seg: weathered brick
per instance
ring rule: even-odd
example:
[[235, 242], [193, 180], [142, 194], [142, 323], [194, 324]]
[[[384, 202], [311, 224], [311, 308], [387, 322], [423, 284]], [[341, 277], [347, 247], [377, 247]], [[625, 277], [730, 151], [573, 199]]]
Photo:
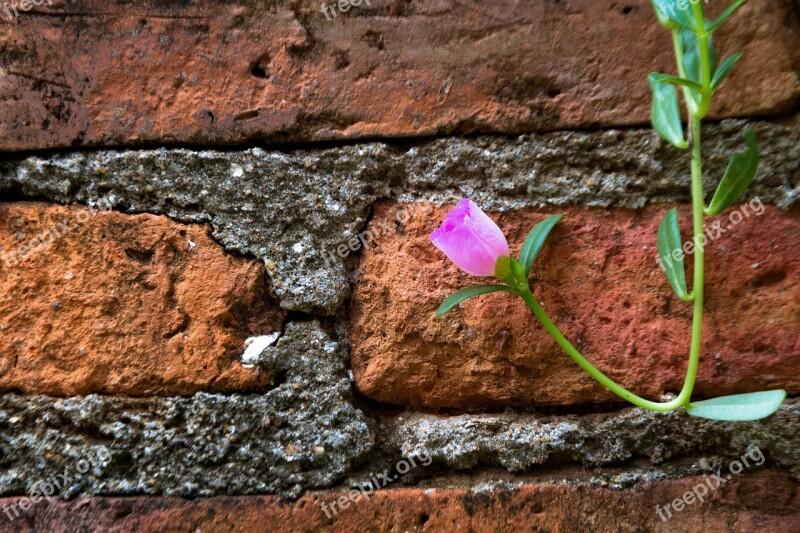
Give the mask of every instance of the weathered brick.
[[[364, 252], [357, 274], [351, 308], [352, 363], [358, 388], [370, 398], [394, 404], [433, 407], [476, 407], [494, 405], [565, 405], [618, 400], [580, 370], [543, 330], [522, 301], [504, 293], [469, 300], [440, 320], [433, 314], [443, 299], [457, 289], [486, 281], [463, 274], [432, 245], [427, 235], [444, 219], [447, 207], [397, 222], [398, 205], [386, 203], [378, 208], [369, 228], [378, 232], [383, 223], [390, 231]], [[657, 400], [665, 392], [678, 392], [683, 382], [690, 338], [691, 306], [677, 300], [657, 264], [655, 242], [659, 221], [670, 206], [654, 205], [639, 211], [570, 207], [534, 266], [530, 285], [553, 320], [584, 355], [609, 376], [638, 393]], [[800, 392], [800, 342], [797, 337], [800, 307], [800, 210], [786, 212], [756, 203], [749, 216], [707, 246], [706, 303], [702, 357], [695, 398], [777, 388]], [[530, 228], [554, 210], [511, 210], [495, 217], [516, 254]], [[688, 207], [680, 206], [685, 230], [690, 219]], [[729, 224], [729, 212], [719, 216], [723, 229]]]
[[[503, 0], [475, 5], [452, 0], [425, 3], [372, 0], [326, 21], [318, 0], [219, 3], [206, 0], [187, 3], [149, 3], [134, 10], [123, 0], [55, 1], [22, 13], [10, 23], [0, 14], [0, 150], [21, 150], [61, 146], [140, 145], [158, 143], [222, 144], [418, 136], [457, 132], [515, 132], [648, 123], [650, 98], [645, 76], [652, 71], [675, 72], [670, 34], [658, 25], [649, 0], [611, 4], [594, 0], [564, 2]], [[792, 109], [800, 95], [796, 72], [800, 25], [793, 0], [752, 0], [716, 35], [723, 57], [740, 50], [747, 53], [715, 100], [715, 117], [776, 114]], [[712, 1], [711, 15], [725, 6]]]
[[284, 313], [269, 298], [262, 263], [229, 255], [211, 239], [207, 226], [178, 224], [163, 216], [123, 214], [84, 207], [25, 202], [0, 204], [0, 391], [14, 390], [29, 394], [70, 395], [97, 392], [128, 395], [189, 394], [198, 391], [242, 391], [267, 387], [270, 376], [242, 367], [236, 360], [246, 337], [280, 331]]
[[[702, 502], [694, 499], [679, 512], [670, 509], [671, 518], [663, 511], [664, 521], [657, 515], [656, 506], [663, 508], [698, 487], [708, 483], [708, 476], [641, 484], [630, 490], [617, 491], [585, 485], [524, 485], [514, 490], [499, 488], [476, 491], [447, 488], [425, 489], [393, 489], [377, 491], [367, 499], [362, 495], [351, 504], [347, 492], [309, 494], [291, 503], [272, 497], [221, 497], [192, 500], [172, 498], [91, 498], [68, 502], [59, 501], [35, 503], [13, 521], [0, 514], [3, 532], [48, 531], [55, 533], [82, 530], [117, 532], [135, 531], [144, 533], [166, 531], [193, 533], [199, 531], [240, 532], [268, 531], [277, 533], [303, 531], [489, 531], [514, 533], [520, 531], [584, 531], [615, 532], [666, 531], [746, 532], [753, 531], [796, 531], [800, 515], [800, 501], [797, 482], [774, 470], [763, 470], [750, 475], [732, 479], [716, 490], [709, 490]], [[20, 498], [0, 498], [0, 510], [19, 511]], [[340, 509], [337, 502], [342, 497], [348, 508]], [[338, 514], [330, 512], [331, 504], [337, 505]]]

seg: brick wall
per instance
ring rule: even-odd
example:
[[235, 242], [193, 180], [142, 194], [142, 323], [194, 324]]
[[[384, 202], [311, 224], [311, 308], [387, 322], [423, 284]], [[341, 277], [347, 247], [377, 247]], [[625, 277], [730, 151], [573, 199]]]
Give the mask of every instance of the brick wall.
[[[186, 2], [175, 4], [51, 0], [9, 16], [0, 10], [0, 531], [794, 531], [800, 527], [800, 266], [800, 114], [800, 8], [791, 0], [751, 0], [718, 36], [717, 47], [746, 53], [717, 99], [704, 131], [708, 189], [714, 187], [747, 126], [757, 131], [763, 162], [745, 201], [754, 213], [708, 245], [705, 333], [696, 399], [774, 388], [785, 388], [791, 397], [775, 416], [755, 423], [724, 423], [628, 408], [575, 367], [517, 301], [496, 294], [463, 305], [441, 320], [433, 315], [443, 297], [473, 281], [444, 259], [427, 238], [456, 199], [469, 196], [493, 215], [516, 252], [531, 225], [554, 213], [564, 214], [532, 273], [532, 288], [550, 314], [599, 368], [638, 393], [654, 399], [679, 392], [686, 362], [692, 309], [674, 298], [656, 263], [657, 222], [672, 206], [689, 218], [688, 160], [649, 129], [648, 72], [671, 69], [671, 45], [647, 1], [492, 2], [372, 0], [326, 16], [314, 1]], [[705, 500], [660, 514], [658, 510], [706, 483]], [[367, 246], [349, 244], [366, 231], [373, 237]], [[750, 461], [738, 475], [730, 467]]]

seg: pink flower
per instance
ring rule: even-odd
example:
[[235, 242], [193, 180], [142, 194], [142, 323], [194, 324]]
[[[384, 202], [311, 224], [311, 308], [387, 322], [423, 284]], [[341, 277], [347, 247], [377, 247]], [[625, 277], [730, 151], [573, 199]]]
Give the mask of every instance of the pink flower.
[[463, 199], [447, 215], [441, 227], [435, 230], [430, 237], [434, 245], [445, 254], [460, 268], [470, 274], [477, 276], [492, 276], [495, 272], [495, 268], [498, 258], [510, 255], [509, 247], [506, 239], [499, 227], [473, 202], [468, 199]]

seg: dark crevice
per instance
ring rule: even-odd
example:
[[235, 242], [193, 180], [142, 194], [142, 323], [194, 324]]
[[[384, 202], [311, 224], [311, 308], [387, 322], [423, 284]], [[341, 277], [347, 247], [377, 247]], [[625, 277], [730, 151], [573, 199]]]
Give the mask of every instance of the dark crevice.
[[[541, 135], [555, 133], [594, 133], [612, 131], [624, 131], [650, 130], [649, 124], [644, 123], [624, 125], [591, 125], [573, 128], [547, 128], [532, 130], [508, 131], [492, 129], [486, 130], [468, 125], [470, 120], [466, 119], [445, 129], [448, 133], [427, 135], [401, 135], [389, 137], [375, 136], [368, 136], [352, 139], [309, 141], [299, 141], [285, 138], [290, 131], [277, 132], [274, 141], [265, 141], [261, 138], [228, 143], [211, 142], [201, 143], [162, 141], [163, 142], [147, 141], [141, 143], [90, 145], [14, 151], [0, 151], [0, 163], [18, 161], [30, 156], [47, 157], [78, 152], [91, 153], [106, 151], [139, 151], [161, 149], [182, 149], [196, 151], [236, 152], [254, 148], [259, 148], [269, 151], [289, 154], [302, 151], [321, 150], [350, 147], [373, 143], [380, 143], [403, 150], [428, 144], [436, 140], [457, 138], [468, 139], [481, 137], [513, 140], [522, 135]], [[797, 103], [784, 113], [769, 115], [757, 115], [704, 120], [704, 126], [716, 125], [723, 121], [732, 119], [769, 122], [779, 124], [800, 119], [797, 115], [800, 110], [800, 98]], [[313, 120], [315, 124], [330, 125], [327, 121], [331, 116], [319, 115], [307, 115], [303, 120]], [[342, 118], [339, 125], [344, 127], [360, 121], [355, 116]]]

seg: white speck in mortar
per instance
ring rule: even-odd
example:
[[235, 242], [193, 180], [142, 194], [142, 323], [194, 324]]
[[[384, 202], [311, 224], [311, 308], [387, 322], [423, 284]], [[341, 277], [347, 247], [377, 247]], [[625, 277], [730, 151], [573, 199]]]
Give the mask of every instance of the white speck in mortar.
[[276, 332], [269, 335], [249, 338], [245, 341], [245, 350], [240, 359], [243, 367], [248, 368], [252, 368], [264, 350], [276, 342], [280, 336], [280, 332]]

